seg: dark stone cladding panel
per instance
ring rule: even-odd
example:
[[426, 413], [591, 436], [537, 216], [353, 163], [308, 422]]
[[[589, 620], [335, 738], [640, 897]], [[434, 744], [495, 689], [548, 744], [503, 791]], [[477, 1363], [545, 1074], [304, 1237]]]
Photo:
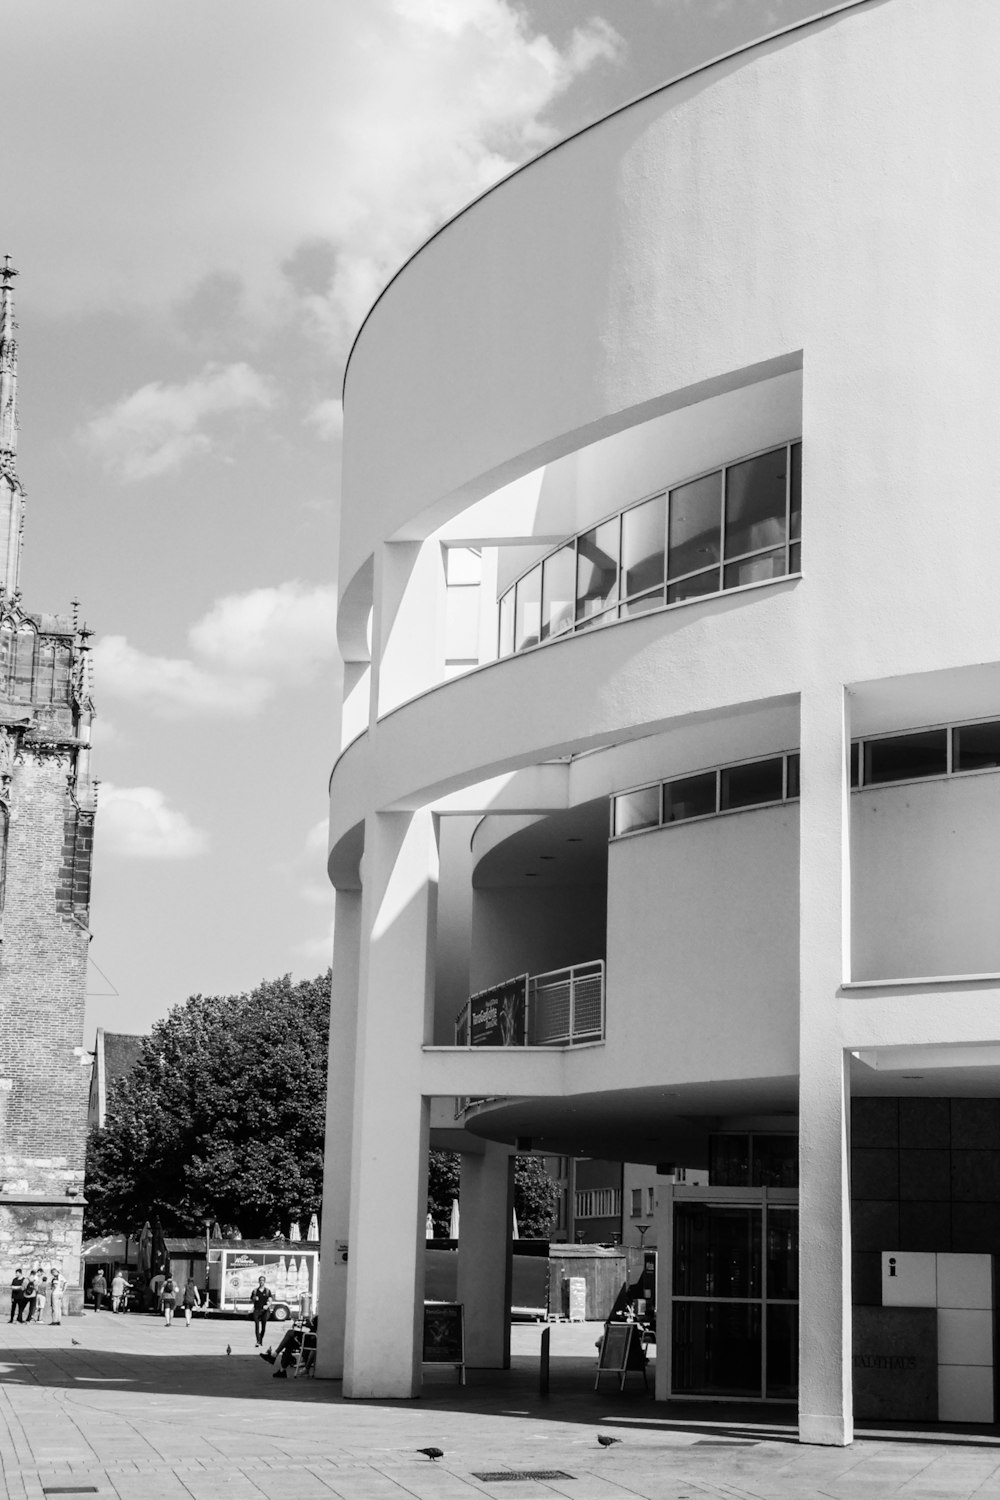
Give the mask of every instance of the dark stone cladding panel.
[[889, 1148], [899, 1144], [899, 1100], [895, 1098], [856, 1098], [852, 1101], [851, 1120], [851, 1141], [853, 1147]]

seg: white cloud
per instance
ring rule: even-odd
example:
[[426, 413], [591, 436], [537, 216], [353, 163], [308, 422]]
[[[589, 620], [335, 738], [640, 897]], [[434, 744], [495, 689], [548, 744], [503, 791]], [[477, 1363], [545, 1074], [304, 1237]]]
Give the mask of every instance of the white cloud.
[[170, 807], [163, 792], [153, 787], [118, 787], [108, 781], [100, 784], [98, 804], [98, 827], [101, 851], [127, 858], [158, 860], [186, 859], [200, 855], [208, 849], [207, 835], [191, 823], [184, 813]]
[[320, 437], [331, 440], [338, 438], [343, 431], [343, 408], [342, 401], [336, 397], [317, 402], [304, 416], [304, 425], [311, 426]]
[[294, 580], [279, 585], [223, 597], [188, 632], [193, 650], [213, 666], [233, 672], [261, 674], [277, 680], [300, 682], [312, 678], [320, 665], [336, 658], [336, 589], [331, 585], [306, 585]]
[[130, 482], [159, 476], [177, 468], [194, 455], [218, 448], [222, 435], [218, 419], [238, 413], [269, 408], [275, 399], [267, 382], [245, 362], [226, 365], [207, 363], [200, 373], [184, 383], [151, 382], [94, 415], [84, 428], [84, 440], [101, 458], [107, 469]]
[[113, 635], [100, 638], [94, 649], [95, 677], [99, 692], [146, 705], [162, 717], [174, 717], [189, 713], [201, 713], [213, 716], [245, 716], [255, 714], [273, 693], [273, 686], [262, 678], [251, 675], [229, 675], [208, 670], [185, 658], [169, 658], [150, 655], [130, 645], [124, 636]]
[[97, 693], [132, 701], [167, 719], [193, 714], [215, 717], [249, 717], [258, 713], [281, 686], [298, 686], [313, 680], [321, 669], [336, 662], [336, 591], [331, 585], [309, 585], [294, 581], [221, 598], [188, 630], [191, 657], [163, 657], [145, 653], [119, 634], [101, 637], [93, 650]]

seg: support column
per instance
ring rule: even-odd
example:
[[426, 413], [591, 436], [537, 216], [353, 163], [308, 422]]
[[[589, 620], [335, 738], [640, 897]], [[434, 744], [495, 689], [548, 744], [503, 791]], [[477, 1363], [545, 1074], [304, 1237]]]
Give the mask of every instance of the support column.
[[838, 989], [850, 971], [850, 878], [848, 757], [850, 734], [843, 686], [826, 682], [802, 692], [800, 735], [802, 773], [800, 867], [800, 1231], [799, 1441], [842, 1446], [853, 1441], [851, 1254], [849, 1166], [849, 1081], [846, 1071]]
[[348, 1264], [336, 1247], [349, 1243], [349, 1225], [352, 1128], [356, 1055], [359, 968], [363, 893], [359, 890], [337, 890], [335, 909], [322, 1215], [324, 1248], [320, 1297], [318, 1307], [317, 1376], [339, 1380], [343, 1376]]
[[361, 954], [351, 1181], [351, 1203], [344, 1369], [345, 1397], [408, 1398], [420, 1394], [429, 1103], [420, 1093], [421, 1047], [431, 1034], [437, 862], [436, 834], [432, 814], [423, 810], [413, 813], [376, 813], [366, 820]]
[[467, 1365], [474, 1368], [507, 1369], [510, 1365], [510, 1315], [512, 1280], [512, 1227], [514, 1155], [508, 1146], [487, 1142], [483, 1154], [461, 1153], [460, 1203], [461, 1211], [458, 1256], [458, 1299], [464, 1306]]

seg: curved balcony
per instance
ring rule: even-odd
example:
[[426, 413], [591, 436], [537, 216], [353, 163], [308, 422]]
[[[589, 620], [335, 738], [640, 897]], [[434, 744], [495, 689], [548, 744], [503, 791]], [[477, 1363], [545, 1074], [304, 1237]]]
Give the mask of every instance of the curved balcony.
[[460, 1009], [455, 1022], [455, 1047], [571, 1047], [604, 1041], [605, 1009], [605, 961], [597, 960], [539, 974], [517, 976], [478, 992]]

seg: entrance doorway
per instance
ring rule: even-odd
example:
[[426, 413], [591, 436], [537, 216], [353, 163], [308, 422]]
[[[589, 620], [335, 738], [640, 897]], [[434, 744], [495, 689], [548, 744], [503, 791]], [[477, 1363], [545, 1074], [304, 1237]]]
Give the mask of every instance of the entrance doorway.
[[659, 1310], [669, 1309], [668, 1343], [671, 1352], [668, 1396], [761, 1400], [788, 1400], [796, 1398], [798, 1374], [798, 1192], [790, 1189], [748, 1188], [676, 1188], [670, 1192], [667, 1244], [671, 1247], [667, 1275], [668, 1296], [658, 1298]]

